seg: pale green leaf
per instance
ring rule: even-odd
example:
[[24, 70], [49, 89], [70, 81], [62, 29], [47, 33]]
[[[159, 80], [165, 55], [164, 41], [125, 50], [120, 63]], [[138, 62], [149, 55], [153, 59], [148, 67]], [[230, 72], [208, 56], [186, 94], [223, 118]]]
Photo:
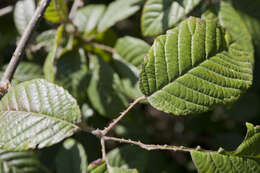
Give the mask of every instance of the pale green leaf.
[[115, 49], [117, 53], [121, 58], [137, 67], [140, 67], [141, 63], [143, 62], [144, 58], [151, 46], [144, 41], [140, 39], [129, 36], [125, 36], [117, 40], [115, 47]]
[[26, 30], [25, 29], [29, 23], [29, 22], [33, 15], [35, 10], [35, 1], [33, 0], [21, 0], [17, 2], [14, 9], [14, 21], [17, 29], [20, 34], [24, 34], [22, 33]]
[[106, 163], [100, 159], [92, 163], [88, 166], [88, 172], [91, 173], [137, 173], [139, 172], [135, 169], [130, 169], [120, 168], [116, 167], [108, 166], [108, 170], [106, 164]]
[[68, 139], [63, 142], [63, 146], [62, 147], [58, 153], [56, 157], [56, 161], [57, 173], [86, 173], [87, 171], [87, 157], [83, 146], [75, 140], [73, 139]]
[[67, 20], [68, 14], [68, 8], [65, 0], [52, 0], [46, 10], [44, 14], [45, 19], [53, 23], [60, 23]]
[[260, 154], [259, 150], [260, 140], [260, 127], [258, 126], [254, 127], [251, 123], [247, 123], [247, 129], [248, 127], [247, 135], [245, 139], [239, 147], [233, 152], [228, 152], [221, 149], [217, 152], [195, 151], [191, 151], [191, 155], [194, 162], [197, 168], [200, 173], [220, 173], [218, 172], [225, 173], [253, 173], [260, 172]]
[[36, 48], [39, 49], [43, 47], [44, 47], [48, 50], [46, 51], [50, 51], [52, 46], [54, 45], [50, 44], [52, 41], [53, 43], [56, 35], [56, 30], [52, 29], [50, 30], [49, 30], [42, 32], [37, 36], [36, 41]]
[[[22, 82], [34, 79], [43, 77], [43, 75], [42, 71], [41, 66], [35, 63], [22, 61], [22, 62], [19, 63], [19, 65], [16, 70], [12, 81], [12, 86], [16, 85]], [[7, 66], [5, 66], [4, 65], [3, 70], [5, 70]], [[0, 72], [0, 76], [2, 76], [2, 72]]]
[[3, 173], [28, 173], [39, 172], [40, 164], [40, 163], [33, 152], [29, 151], [19, 152], [11, 152], [4, 150], [0, 150], [0, 172]]
[[69, 51], [64, 54], [57, 60], [56, 67], [57, 71], [55, 77], [55, 82], [59, 85], [63, 86], [66, 89], [77, 99], [79, 103], [84, 103], [82, 102], [86, 101], [87, 95], [87, 91], [86, 89], [88, 85], [90, 77], [87, 66], [87, 58], [83, 49], [78, 49], [80, 50], [75, 50]]
[[113, 70], [108, 63], [98, 56], [92, 56], [94, 57], [89, 60], [91, 60], [90, 65], [90, 71], [92, 72], [90, 82], [87, 89], [88, 97], [91, 104], [96, 111], [100, 114], [106, 117], [114, 118], [114, 117], [118, 116], [120, 112], [124, 110], [128, 104], [128, 102], [126, 98], [122, 93], [122, 89], [119, 76]]
[[56, 57], [58, 46], [57, 44], [53, 44], [51, 49], [44, 63], [43, 70], [45, 79], [51, 82], [54, 82], [55, 78], [55, 66], [54, 62]]
[[78, 28], [79, 31], [87, 33], [91, 32], [91, 31], [97, 27], [97, 25], [101, 18], [104, 12], [106, 7], [103, 5], [98, 5], [94, 4], [92, 5], [88, 5], [84, 7], [79, 9], [76, 13], [75, 17], [74, 17], [73, 21]]
[[4, 96], [0, 102], [0, 148], [3, 149], [16, 151], [29, 149], [40, 148], [52, 145], [73, 134], [78, 128], [76, 124], [81, 121], [81, 117], [80, 110], [75, 99], [62, 88], [58, 86], [41, 79], [37, 79], [25, 82], [24, 82], [10, 89], [8, 93]]
[[188, 14], [199, 4], [201, 0], [183, 0], [179, 1], [175, 0], [147, 0], [147, 1], [143, 9], [141, 20], [141, 24], [142, 34], [145, 36], [153, 36], [164, 33], [167, 29], [171, 28], [176, 24]]
[[108, 169], [108, 173], [137, 173], [139, 172], [135, 169], [128, 169], [113, 167], [109, 167]]
[[140, 9], [140, 4], [141, 4], [143, 0], [117, 0], [111, 3], [110, 3], [107, 9], [98, 26], [98, 31], [101, 32], [105, 31], [106, 30], [118, 22], [125, 19], [129, 17], [135, 13]]
[[228, 36], [222, 28], [218, 26], [216, 20], [204, 20], [192, 17], [182, 22], [178, 27], [168, 31], [166, 35], [158, 36], [146, 57], [140, 76], [140, 89], [147, 97], [148, 102], [157, 109], [177, 115], [186, 115], [196, 113], [201, 113], [212, 109], [215, 105], [232, 103], [238, 99], [243, 92], [249, 88], [252, 83], [252, 69], [253, 65], [250, 61], [252, 57], [250, 50], [241, 47], [245, 44], [240, 44], [235, 42], [230, 45], [226, 43]]
[[50, 40], [49, 45], [53, 46], [51, 47], [46, 59], [45, 60], [43, 68], [44, 78], [51, 82], [54, 82], [55, 80], [56, 69], [56, 65], [55, 65], [58, 52], [58, 48], [59, 46], [63, 35], [64, 27], [63, 25], [60, 25], [56, 31], [54, 39]]

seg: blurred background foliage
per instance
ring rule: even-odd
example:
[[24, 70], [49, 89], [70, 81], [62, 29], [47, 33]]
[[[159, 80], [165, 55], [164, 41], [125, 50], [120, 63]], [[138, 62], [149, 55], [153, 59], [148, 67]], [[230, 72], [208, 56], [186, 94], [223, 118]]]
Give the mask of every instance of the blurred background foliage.
[[[27, 48], [22, 62], [16, 72], [13, 84], [39, 77], [43, 77], [64, 87], [76, 98], [81, 107], [84, 120], [87, 124], [95, 128], [103, 128], [127, 106], [140, 92], [134, 88], [138, 80], [135, 71], [136, 67], [119, 59], [109, 51], [86, 43], [77, 37], [71, 37], [72, 27], [64, 21], [56, 21], [48, 18], [41, 21], [33, 35]], [[158, 111], [147, 104], [139, 104], [122, 120], [110, 134], [114, 136], [139, 140], [145, 143], [177, 145], [192, 147], [200, 146], [205, 149], [217, 150], [220, 146], [227, 150], [234, 150], [242, 141], [246, 133], [245, 122], [250, 122], [256, 125], [260, 123], [260, 82], [259, 60], [260, 56], [260, 14], [259, 9], [260, 1], [246, 1], [241, 0], [231, 2], [245, 20], [254, 39], [255, 49], [255, 60], [254, 83], [248, 92], [235, 103], [227, 107], [219, 106], [212, 111], [199, 115], [194, 115], [186, 117], [178, 117]], [[111, 165], [126, 168], [135, 168], [141, 173], [171, 173], [196, 172], [189, 154], [181, 152], [157, 151], [146, 151], [137, 147], [112, 142], [108, 142], [107, 146], [109, 153], [109, 161]], [[96, 28], [82, 34], [82, 37], [87, 38], [93, 35], [95, 42], [117, 49], [117, 42], [126, 36], [138, 38], [145, 41], [142, 46], [149, 48], [155, 37], [143, 37], [140, 25], [142, 12], [141, 7], [134, 14], [125, 19], [115, 23], [104, 31], [100, 32]], [[15, 15], [13, 11], [0, 17], [0, 57], [1, 71], [4, 70], [10, 59], [22, 32], [23, 24], [22, 14]], [[85, 151], [87, 156], [87, 164], [101, 158], [100, 141], [92, 135], [80, 132], [72, 136]], [[62, 154], [60, 153], [65, 144], [60, 143], [51, 147], [35, 152], [42, 164], [51, 172], [62, 172], [59, 165], [59, 158]], [[203, 0], [187, 16], [199, 16], [216, 1]], [[84, 0], [84, 6], [92, 4], [109, 5], [113, 0]], [[9, 6], [13, 7], [20, 1], [12, 0], [0, 0], [0, 9]], [[66, 0], [68, 11], [73, 4], [73, 0]], [[84, 21], [79, 19], [79, 26]], [[145, 3], [139, 0], [139, 4]], [[126, 43], [125, 49], [129, 48]], [[126, 52], [126, 56], [130, 54]]]

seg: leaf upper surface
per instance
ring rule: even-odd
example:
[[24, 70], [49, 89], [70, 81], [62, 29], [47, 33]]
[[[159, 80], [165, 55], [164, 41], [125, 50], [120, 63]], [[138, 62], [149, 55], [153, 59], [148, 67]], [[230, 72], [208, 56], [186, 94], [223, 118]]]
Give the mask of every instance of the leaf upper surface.
[[174, 0], [148, 0], [145, 5], [143, 9], [141, 21], [141, 26], [142, 32], [144, 36], [154, 36], [160, 34], [161, 34], [168, 29], [172, 27], [182, 19], [195, 7], [199, 4], [201, 0], [184, 0], [180, 1]]
[[15, 150], [15, 151], [28, 149], [41, 148], [52, 145], [73, 134], [78, 128], [75, 124], [79, 123], [81, 120], [80, 110], [74, 98], [67, 93], [64, 89], [46, 81], [41, 79], [37, 79], [25, 82], [24, 82], [10, 89], [10, 91], [4, 96], [0, 102], [0, 127], [1, 125], [0, 134], [0, 149]]
[[216, 173], [220, 172], [225, 173], [253, 173], [260, 172], [260, 157], [259, 153], [260, 135], [260, 127], [258, 126], [254, 127], [251, 123], [246, 123], [248, 129], [246, 138], [236, 150], [232, 152], [229, 152], [221, 150], [218, 152], [192, 151], [191, 154], [193, 160], [199, 172], [204, 173], [208, 172], [212, 173]]
[[182, 22], [178, 27], [168, 31], [166, 35], [158, 36], [152, 47], [149, 51], [144, 62], [140, 76], [140, 89], [147, 97], [149, 103], [156, 108], [163, 111], [177, 115], [184, 115], [204, 112], [210, 110], [215, 104], [226, 104], [234, 101], [238, 99], [242, 92], [249, 88], [252, 82], [252, 63], [250, 63], [251, 55], [246, 51], [241, 50], [241, 44], [234, 43], [228, 46], [225, 39], [227, 35], [223, 29], [217, 25], [216, 20], [203, 20], [192, 17]]

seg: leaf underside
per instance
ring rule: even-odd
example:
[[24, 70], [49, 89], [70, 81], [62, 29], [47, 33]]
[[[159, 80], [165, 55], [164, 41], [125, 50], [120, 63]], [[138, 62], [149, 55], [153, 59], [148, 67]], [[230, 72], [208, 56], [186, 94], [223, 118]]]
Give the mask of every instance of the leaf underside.
[[37, 159], [34, 153], [30, 151], [18, 152], [12, 152], [4, 150], [0, 150], [0, 172], [3, 173], [30, 173], [37, 172], [39, 171], [40, 163]]
[[81, 121], [80, 109], [77, 105], [76, 100], [71, 96], [62, 88], [41, 79], [35, 79], [35, 80], [24, 82], [10, 89], [10, 91], [4, 96], [0, 102], [0, 148], [3, 149], [16, 151], [29, 149], [40, 148], [53, 145], [53, 144], [57, 143], [66, 137], [71, 136], [78, 128], [75, 124]]
[[243, 49], [240, 44], [235, 42], [228, 46], [227, 39], [229, 35], [219, 26], [215, 20], [204, 20], [191, 17], [184, 21], [177, 27], [169, 31], [164, 35], [157, 37], [152, 47], [149, 51], [144, 62], [140, 76], [140, 88], [144, 95], [146, 95], [149, 103], [156, 108], [165, 112], [177, 115], [186, 115], [196, 113], [201, 113], [212, 109], [215, 105], [231, 103], [238, 99], [241, 94], [252, 84], [252, 62], [250, 62], [251, 55], [248, 51]]

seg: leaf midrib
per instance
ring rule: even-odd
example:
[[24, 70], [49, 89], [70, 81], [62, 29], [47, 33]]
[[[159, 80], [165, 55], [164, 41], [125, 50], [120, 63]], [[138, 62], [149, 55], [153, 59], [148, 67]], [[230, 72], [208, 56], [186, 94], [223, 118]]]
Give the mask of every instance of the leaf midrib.
[[63, 119], [60, 119], [56, 117], [52, 116], [46, 114], [46, 115], [42, 113], [33, 112], [19, 111], [12, 110], [9, 110], [5, 111], [0, 111], [1, 112], [5, 113], [6, 112], [12, 112], [10, 113], [15, 112], [28, 113], [36, 115], [39, 115], [39, 117], [43, 117], [51, 119], [57, 121], [59, 121], [72, 126], [78, 129], [79, 129], [79, 125], [78, 127], [77, 125]]

